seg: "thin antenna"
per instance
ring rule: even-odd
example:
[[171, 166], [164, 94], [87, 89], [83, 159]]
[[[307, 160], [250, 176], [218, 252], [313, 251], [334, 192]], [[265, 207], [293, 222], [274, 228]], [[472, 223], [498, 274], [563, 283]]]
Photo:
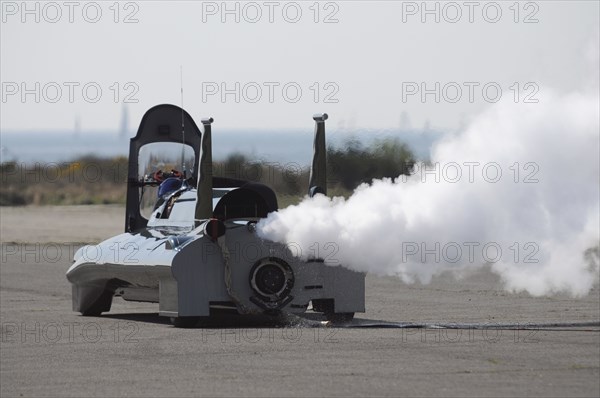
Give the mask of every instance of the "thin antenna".
[[182, 134], [182, 155], [181, 157], [182, 169], [184, 180], [186, 177], [186, 172], [184, 154], [185, 156], [185, 137], [184, 114], [184, 110], [183, 105], [184, 107], [183, 96], [183, 69], [181, 64], [180, 67], [180, 81], [181, 103], [181, 112]]

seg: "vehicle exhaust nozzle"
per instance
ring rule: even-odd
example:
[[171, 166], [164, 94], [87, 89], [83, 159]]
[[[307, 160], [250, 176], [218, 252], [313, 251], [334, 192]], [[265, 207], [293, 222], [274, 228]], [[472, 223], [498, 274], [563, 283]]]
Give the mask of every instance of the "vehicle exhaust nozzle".
[[201, 145], [200, 161], [197, 190], [197, 196], [195, 212], [195, 221], [204, 220], [212, 218], [213, 214], [212, 197], [213, 186], [212, 155], [212, 148], [211, 125], [215, 119], [212, 118], [201, 119], [204, 129], [204, 133], [202, 134]]
[[313, 149], [313, 157], [310, 174], [309, 183], [309, 196], [312, 197], [319, 193], [325, 195], [327, 194], [327, 183], [326, 170], [327, 166], [326, 157], [325, 121], [329, 118], [326, 113], [313, 115], [313, 119], [315, 120], [315, 129]]

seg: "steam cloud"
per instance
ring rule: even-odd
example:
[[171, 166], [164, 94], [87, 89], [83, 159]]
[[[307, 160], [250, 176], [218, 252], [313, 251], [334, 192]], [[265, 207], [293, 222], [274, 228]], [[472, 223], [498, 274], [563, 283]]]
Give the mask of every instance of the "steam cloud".
[[576, 93], [561, 95], [547, 91], [538, 95], [538, 104], [513, 103], [512, 99], [502, 100], [477, 117], [464, 132], [447, 137], [434, 145], [431, 152], [432, 165], [418, 164], [413, 175], [403, 178], [378, 180], [359, 186], [349, 199], [323, 197], [305, 198], [300, 204], [272, 213], [258, 224], [258, 233], [263, 238], [293, 245], [303, 258], [320, 256], [330, 265], [340, 264], [353, 270], [383, 275], [394, 275], [409, 283], [417, 280], [428, 283], [432, 276], [448, 270], [458, 271], [490, 265], [511, 292], [526, 291], [535, 296], [561, 292], [577, 296], [585, 295], [597, 284], [600, 267], [598, 259], [599, 232], [599, 130], [599, 95]]

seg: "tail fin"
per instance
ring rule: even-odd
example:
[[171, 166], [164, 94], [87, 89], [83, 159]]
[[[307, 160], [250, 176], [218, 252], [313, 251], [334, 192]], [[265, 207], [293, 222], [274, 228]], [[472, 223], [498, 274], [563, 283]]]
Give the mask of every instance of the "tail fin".
[[213, 191], [212, 152], [212, 148], [211, 125], [214, 118], [202, 119], [204, 129], [204, 133], [202, 134], [200, 160], [197, 190], [197, 196], [195, 212], [195, 220], [202, 220], [211, 218], [213, 214], [213, 208], [212, 199]]
[[318, 193], [326, 195], [327, 193], [327, 179], [326, 172], [327, 168], [326, 153], [325, 126], [325, 122], [328, 118], [328, 114], [325, 113], [321, 114], [316, 114], [312, 117], [315, 121], [315, 130], [313, 150], [313, 157], [309, 181], [309, 191], [308, 193], [311, 197]]

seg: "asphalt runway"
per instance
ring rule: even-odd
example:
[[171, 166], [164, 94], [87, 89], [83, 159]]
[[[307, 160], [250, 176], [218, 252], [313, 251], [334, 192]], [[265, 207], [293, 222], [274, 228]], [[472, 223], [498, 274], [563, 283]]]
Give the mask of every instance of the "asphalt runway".
[[[79, 244], [63, 243], [84, 236], [76, 230], [62, 229], [59, 242], [50, 243], [35, 230], [45, 231], [67, 214], [70, 225], [78, 225], [77, 217], [91, 218], [80, 209], [35, 209], [31, 212], [2, 208], [2, 257], [0, 265], [0, 396], [434, 396], [600, 396], [600, 293], [597, 286], [587, 297], [577, 299], [561, 296], [536, 298], [503, 292], [499, 278], [487, 270], [476, 271], [458, 281], [446, 274], [436, 278], [428, 285], [407, 285], [393, 278], [367, 277], [367, 313], [358, 315], [351, 327], [320, 327], [319, 318], [268, 320], [227, 319], [224, 328], [217, 325], [192, 329], [177, 329], [157, 314], [157, 305], [114, 300], [112, 312], [97, 318], [85, 318], [71, 311], [70, 285], [64, 275]], [[118, 208], [94, 212], [105, 221], [94, 233], [107, 236], [122, 226]], [[384, 327], [391, 323], [444, 324], [449, 328], [410, 328]]]

